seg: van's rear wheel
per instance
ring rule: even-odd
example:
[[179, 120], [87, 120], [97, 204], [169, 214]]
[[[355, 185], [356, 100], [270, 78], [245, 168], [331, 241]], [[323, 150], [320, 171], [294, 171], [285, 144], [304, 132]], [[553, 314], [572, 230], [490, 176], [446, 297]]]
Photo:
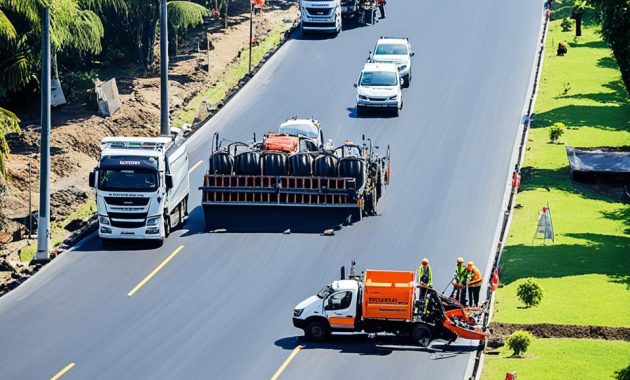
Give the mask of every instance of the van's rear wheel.
[[415, 343], [422, 347], [426, 348], [429, 344], [431, 340], [432, 334], [430, 328], [425, 325], [421, 324], [416, 324], [412, 330], [412, 338]]
[[305, 335], [307, 339], [314, 341], [325, 341], [330, 333], [328, 326], [325, 323], [321, 321], [316, 320], [309, 322], [305, 330]]
[[171, 218], [169, 214], [167, 212], [164, 216], [164, 228], [165, 234], [164, 238], [168, 238], [171, 232]]

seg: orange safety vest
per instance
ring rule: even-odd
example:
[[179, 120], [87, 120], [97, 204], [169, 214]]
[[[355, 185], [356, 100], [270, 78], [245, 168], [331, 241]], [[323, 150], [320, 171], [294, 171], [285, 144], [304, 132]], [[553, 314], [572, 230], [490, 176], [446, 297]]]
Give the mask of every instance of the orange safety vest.
[[470, 280], [468, 283], [468, 287], [480, 287], [483, 280], [483, 277], [481, 273], [477, 267], [473, 267], [472, 275]]

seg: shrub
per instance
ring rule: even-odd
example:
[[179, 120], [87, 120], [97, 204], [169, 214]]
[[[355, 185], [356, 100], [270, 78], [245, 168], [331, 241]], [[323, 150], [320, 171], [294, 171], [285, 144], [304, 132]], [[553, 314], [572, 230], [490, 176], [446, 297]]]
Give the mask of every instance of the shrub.
[[553, 143], [557, 142], [558, 140], [563, 134], [566, 127], [563, 123], [557, 122], [552, 125], [549, 129], [549, 140], [552, 144]]
[[560, 56], [564, 56], [568, 51], [568, 46], [566, 42], [563, 41], [558, 43], [557, 51], [557, 55]]
[[616, 377], [617, 380], [630, 380], [630, 365], [629, 365], [625, 368], [620, 370], [615, 373]]
[[515, 331], [506, 339], [505, 344], [513, 353], [513, 356], [517, 356], [519, 357], [526, 352], [530, 345], [533, 339], [533, 335], [526, 331]]
[[572, 25], [572, 23], [568, 17], [565, 17], [561, 23], [561, 27], [563, 32], [566, 32], [571, 31], [573, 23]]
[[517, 296], [521, 302], [523, 302], [527, 308], [538, 305], [542, 300], [544, 293], [543, 288], [537, 283], [530, 279], [527, 279], [524, 283], [520, 284], [517, 288]]

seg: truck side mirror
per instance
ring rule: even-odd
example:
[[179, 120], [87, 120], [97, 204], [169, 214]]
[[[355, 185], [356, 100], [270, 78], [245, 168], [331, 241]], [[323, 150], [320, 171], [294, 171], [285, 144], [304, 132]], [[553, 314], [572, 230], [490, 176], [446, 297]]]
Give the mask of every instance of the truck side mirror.
[[357, 85], [359, 84], [355, 83], [352, 85], [356, 88], [359, 86]]
[[89, 173], [89, 187], [94, 188], [95, 188], [96, 173], [97, 172], [93, 171]]
[[409, 56], [410, 54], [410, 57], [413, 57], [415, 54], [415, 52], [410, 52]]
[[165, 177], [165, 185], [167, 189], [172, 189], [173, 187], [173, 179], [171, 174], [166, 174]]

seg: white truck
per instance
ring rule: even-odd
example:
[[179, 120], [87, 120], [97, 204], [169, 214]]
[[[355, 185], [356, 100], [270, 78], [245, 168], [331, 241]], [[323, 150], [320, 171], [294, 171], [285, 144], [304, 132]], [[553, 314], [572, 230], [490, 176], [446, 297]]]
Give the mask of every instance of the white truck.
[[341, 0], [301, 0], [301, 26], [303, 34], [313, 32], [320, 32], [337, 34], [341, 31], [342, 25], [342, 17]]
[[181, 225], [188, 213], [187, 203], [190, 189], [188, 154], [182, 139], [175, 137], [109, 137], [101, 140], [101, 153], [98, 165], [89, 176], [89, 185], [96, 190], [96, 199], [99, 225], [98, 234], [104, 246], [114, 240], [125, 239], [163, 241], [176, 226]]

